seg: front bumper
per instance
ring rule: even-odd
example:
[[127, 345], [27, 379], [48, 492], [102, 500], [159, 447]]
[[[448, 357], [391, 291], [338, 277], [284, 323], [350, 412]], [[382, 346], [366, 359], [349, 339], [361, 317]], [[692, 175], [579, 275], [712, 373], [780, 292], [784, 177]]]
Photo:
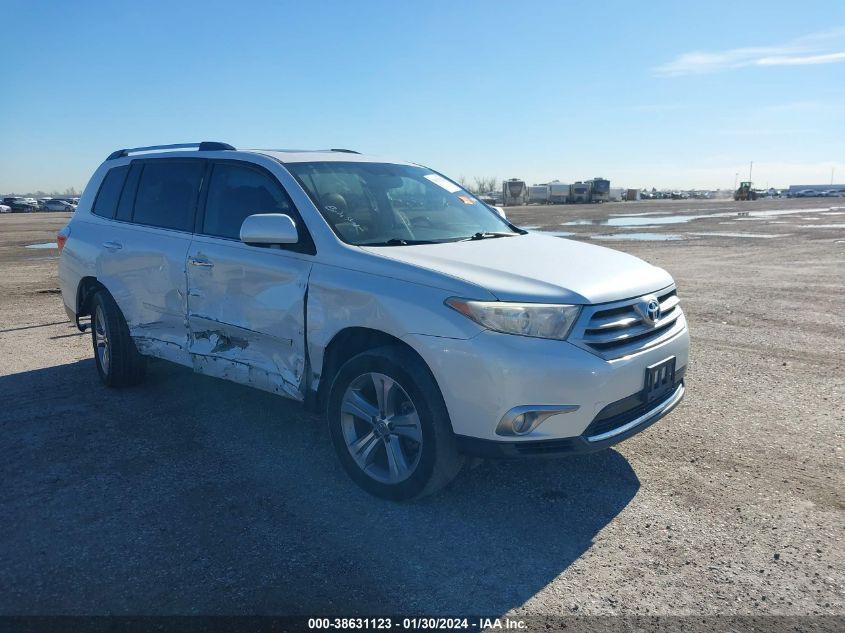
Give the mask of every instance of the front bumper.
[[[654, 347], [624, 358], [605, 360], [569, 342], [524, 337], [485, 331], [468, 340], [409, 334], [404, 338], [425, 360], [438, 383], [450, 416], [454, 433], [465, 452], [485, 452], [481, 447], [488, 443], [505, 446], [512, 445], [516, 454], [529, 453], [531, 444], [541, 447], [540, 442], [567, 440], [572, 449], [593, 450], [613, 444], [643, 429], [667, 413], [670, 407], [610, 436], [595, 438], [611, 430], [621, 427], [648, 413], [660, 403], [646, 403], [638, 401], [643, 391], [646, 368], [671, 357], [676, 359], [675, 392], [681, 386], [688, 361], [689, 335], [685, 325], [678, 335]], [[536, 405], [554, 407], [568, 406], [568, 412], [552, 415], [527, 435], [503, 437], [495, 432], [499, 421], [515, 407]], [[605, 429], [593, 425], [603, 421]], [[615, 416], [629, 416], [611, 420]]]
[[[527, 457], [553, 457], [562, 455], [590, 453], [610, 447], [644, 430], [672, 411], [681, 402], [685, 390], [683, 380], [663, 400], [648, 404], [648, 409], [641, 413], [639, 408], [626, 412], [612, 420], [603, 420], [599, 415], [582, 435], [569, 438], [515, 442], [511, 441], [493, 441], [458, 435], [456, 438], [459, 452], [474, 457], [507, 459]], [[591, 428], [597, 423], [612, 423], [596, 433], [591, 433]]]

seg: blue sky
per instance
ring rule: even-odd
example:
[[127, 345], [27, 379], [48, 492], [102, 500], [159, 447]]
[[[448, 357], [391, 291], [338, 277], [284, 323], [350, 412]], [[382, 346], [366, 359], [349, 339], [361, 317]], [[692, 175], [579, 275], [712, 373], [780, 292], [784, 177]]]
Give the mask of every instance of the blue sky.
[[43, 2], [36, 0], [0, 0], [5, 35], [0, 64], [0, 192], [81, 188], [104, 157], [116, 147], [217, 139], [242, 147], [346, 147], [427, 164], [453, 177], [520, 177], [535, 182], [608, 176], [615, 187], [732, 187], [735, 173], [745, 176], [753, 159], [755, 185], [829, 182], [834, 167], [837, 182], [845, 182], [845, 2], [590, 2], [296, 1]]

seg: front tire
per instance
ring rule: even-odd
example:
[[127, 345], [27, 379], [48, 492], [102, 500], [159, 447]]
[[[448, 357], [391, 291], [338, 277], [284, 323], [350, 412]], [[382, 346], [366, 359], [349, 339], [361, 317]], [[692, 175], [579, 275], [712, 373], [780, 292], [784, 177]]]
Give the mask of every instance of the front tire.
[[97, 371], [104, 384], [110, 387], [123, 387], [136, 384], [144, 380], [146, 367], [145, 359], [138, 351], [130, 335], [125, 319], [113, 298], [106, 290], [102, 289], [95, 294], [92, 301], [92, 314], [91, 321], [92, 341]]
[[350, 477], [366, 491], [376, 496], [397, 501], [421, 497], [434, 493], [448, 484], [459, 472], [464, 460], [457, 452], [448, 412], [436, 382], [425, 364], [413, 354], [397, 346], [386, 346], [356, 355], [343, 365], [333, 380], [326, 411], [331, 438], [339, 459]]

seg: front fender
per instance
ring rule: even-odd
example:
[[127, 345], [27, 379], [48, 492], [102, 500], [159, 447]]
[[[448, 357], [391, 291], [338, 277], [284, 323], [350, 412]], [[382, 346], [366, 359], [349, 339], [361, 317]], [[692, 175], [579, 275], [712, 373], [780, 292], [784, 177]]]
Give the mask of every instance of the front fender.
[[321, 376], [325, 351], [332, 339], [342, 330], [352, 327], [360, 327], [379, 331], [400, 339], [412, 333], [446, 338], [467, 339], [481, 333], [482, 327], [444, 305], [444, 301], [453, 294], [444, 289], [398, 280], [390, 277], [333, 266], [315, 264], [309, 280], [307, 304], [307, 343], [312, 376]]

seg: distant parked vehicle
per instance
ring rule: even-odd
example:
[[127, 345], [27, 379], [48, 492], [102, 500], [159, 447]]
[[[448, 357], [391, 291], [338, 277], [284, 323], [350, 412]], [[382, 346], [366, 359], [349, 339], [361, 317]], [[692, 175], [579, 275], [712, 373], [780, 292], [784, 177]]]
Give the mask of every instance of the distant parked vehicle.
[[37, 202], [38, 202], [39, 208], [43, 210], [46, 207], [44, 206], [46, 202], [53, 199], [54, 198], [48, 197], [42, 197], [44, 198], [39, 198]]
[[4, 204], [0, 204], [0, 213], [11, 213], [12, 210], [10, 206]]
[[815, 197], [819, 195], [819, 191], [812, 189], [803, 189], [795, 192], [794, 197]]
[[528, 202], [528, 187], [525, 181], [516, 178], [512, 178], [503, 183], [503, 206], [510, 206], [523, 205]]
[[46, 200], [43, 207], [45, 211], [75, 211], [76, 206], [69, 202], [65, 200], [56, 199]]
[[2, 204], [9, 206], [13, 212], [25, 212], [34, 211], [38, 209], [38, 204], [33, 198], [16, 197], [7, 197], [3, 199]]
[[570, 184], [557, 181], [549, 182], [549, 202], [552, 204], [563, 204], [569, 202], [570, 198]]
[[548, 204], [550, 201], [550, 185], [534, 185], [528, 187], [528, 202], [531, 203]]

